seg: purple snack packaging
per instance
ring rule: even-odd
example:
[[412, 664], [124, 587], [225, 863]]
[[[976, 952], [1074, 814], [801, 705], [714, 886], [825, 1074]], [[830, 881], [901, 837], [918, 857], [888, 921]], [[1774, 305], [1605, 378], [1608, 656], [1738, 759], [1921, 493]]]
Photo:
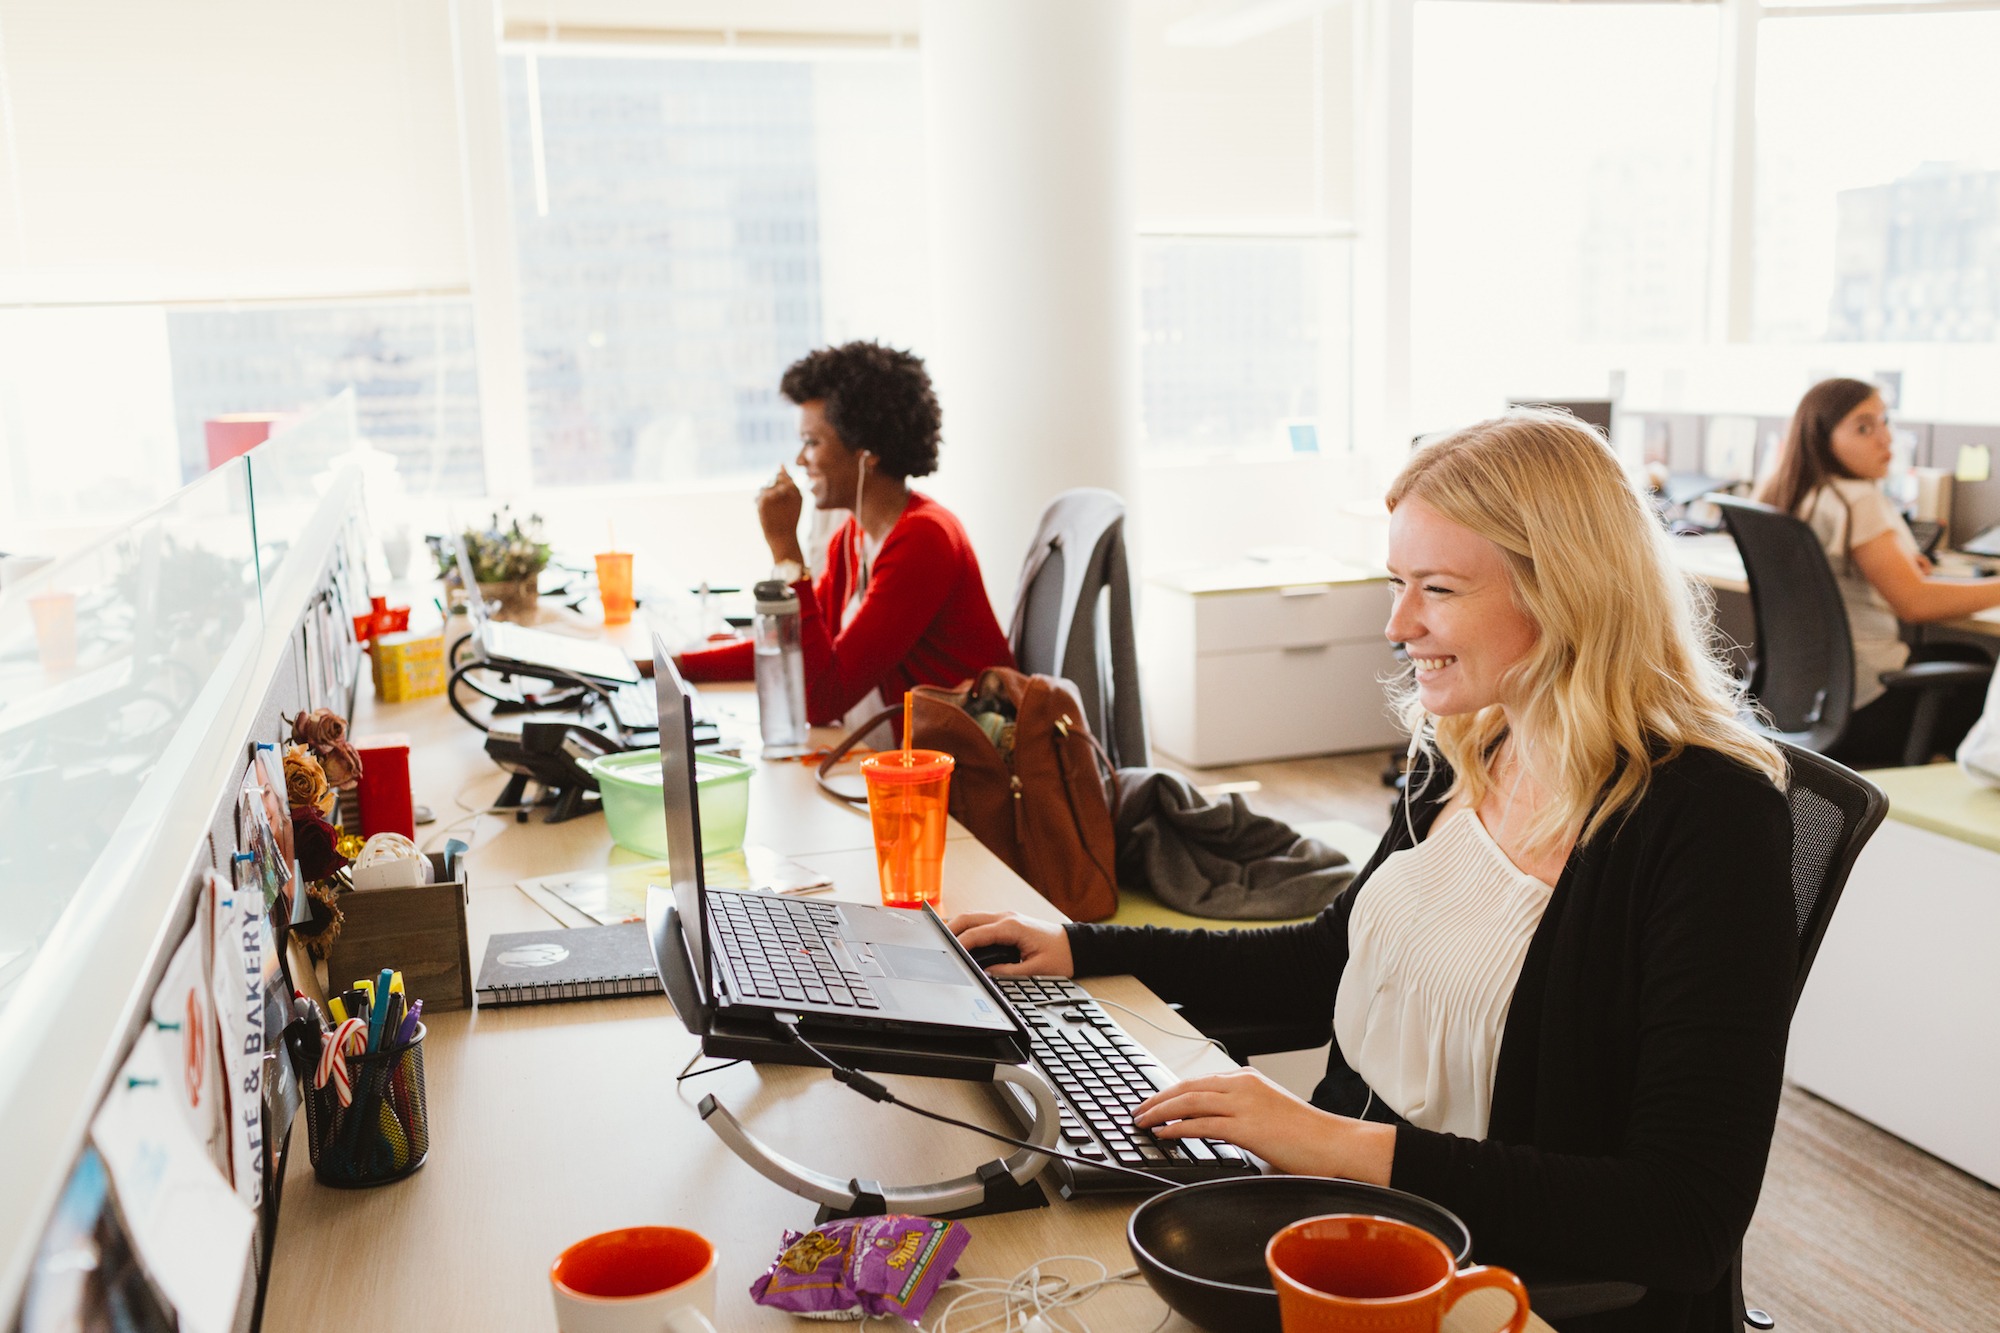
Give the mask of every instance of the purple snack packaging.
[[750, 1293], [755, 1302], [802, 1317], [826, 1320], [858, 1320], [872, 1316], [893, 1316], [917, 1324], [942, 1283], [955, 1275], [954, 1262], [970, 1241], [970, 1233], [960, 1223], [907, 1215], [837, 1219], [805, 1233], [786, 1232], [783, 1249], [766, 1272], [751, 1284]]

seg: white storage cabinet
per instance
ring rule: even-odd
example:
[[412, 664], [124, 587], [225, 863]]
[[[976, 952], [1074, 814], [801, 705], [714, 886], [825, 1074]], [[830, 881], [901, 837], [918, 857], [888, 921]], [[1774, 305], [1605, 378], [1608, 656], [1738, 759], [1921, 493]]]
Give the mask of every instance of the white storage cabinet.
[[1389, 714], [1383, 682], [1399, 667], [1382, 631], [1390, 610], [1385, 575], [1327, 561], [1285, 565], [1251, 562], [1155, 577], [1144, 586], [1142, 646], [1148, 718], [1153, 743], [1162, 753], [1202, 767], [1403, 745], [1405, 738]]

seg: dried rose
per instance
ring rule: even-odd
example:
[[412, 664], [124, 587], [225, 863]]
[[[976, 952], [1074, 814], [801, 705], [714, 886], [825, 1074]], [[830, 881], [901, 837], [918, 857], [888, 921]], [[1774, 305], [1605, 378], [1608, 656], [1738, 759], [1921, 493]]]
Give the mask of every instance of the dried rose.
[[350, 789], [357, 785], [363, 768], [359, 754], [345, 735], [346, 722], [329, 708], [302, 711], [291, 720], [294, 741], [310, 749], [320, 761], [327, 784], [337, 789]]
[[330, 709], [321, 708], [301, 712], [292, 719], [293, 741], [309, 747], [317, 752], [345, 738], [345, 721]]
[[344, 740], [338, 740], [317, 751], [327, 782], [338, 790], [352, 788], [357, 784], [362, 772], [362, 762], [358, 753], [350, 743]]
[[288, 802], [294, 809], [301, 807], [317, 809], [328, 791], [326, 775], [318, 759], [305, 746], [296, 744], [286, 748], [283, 761]]
[[300, 873], [308, 881], [323, 880], [347, 867], [349, 860], [338, 853], [339, 832], [312, 806], [294, 805], [291, 814]]

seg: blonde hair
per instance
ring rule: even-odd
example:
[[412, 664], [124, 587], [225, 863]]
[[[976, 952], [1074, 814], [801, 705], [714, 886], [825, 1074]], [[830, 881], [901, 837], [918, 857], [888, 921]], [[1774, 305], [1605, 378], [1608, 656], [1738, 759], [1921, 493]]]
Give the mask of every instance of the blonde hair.
[[[1503, 690], [1533, 745], [1521, 761], [1553, 799], [1524, 830], [1530, 851], [1552, 851], [1574, 833], [1583, 842], [1642, 800], [1655, 767], [1692, 746], [1716, 750], [1785, 786], [1786, 765], [1779, 750], [1736, 715], [1740, 693], [1716, 656], [1709, 604], [1671, 564], [1664, 530], [1600, 436], [1568, 413], [1530, 408], [1466, 427], [1418, 450], [1385, 497], [1392, 512], [1404, 499], [1419, 499], [1445, 518], [1495, 543], [1505, 555], [1515, 602], [1538, 629], [1536, 643], [1503, 677]], [[1499, 705], [1427, 721], [1412, 677], [1396, 690], [1396, 708], [1418, 744], [1442, 756], [1456, 776], [1447, 800], [1462, 793], [1476, 805], [1494, 787], [1491, 761], [1508, 725]]]

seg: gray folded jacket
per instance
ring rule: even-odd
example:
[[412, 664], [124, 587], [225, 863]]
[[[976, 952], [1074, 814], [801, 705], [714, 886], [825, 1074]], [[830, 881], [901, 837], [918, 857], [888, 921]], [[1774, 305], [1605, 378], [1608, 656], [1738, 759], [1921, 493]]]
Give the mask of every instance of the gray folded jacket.
[[1115, 823], [1117, 876], [1121, 887], [1146, 891], [1167, 906], [1184, 913], [1221, 919], [1271, 919], [1310, 916], [1333, 902], [1350, 883], [1357, 869], [1341, 851], [1299, 833], [1282, 821], [1252, 812], [1237, 793], [1220, 802], [1209, 800], [1178, 774], [1156, 768], [1120, 769]]

